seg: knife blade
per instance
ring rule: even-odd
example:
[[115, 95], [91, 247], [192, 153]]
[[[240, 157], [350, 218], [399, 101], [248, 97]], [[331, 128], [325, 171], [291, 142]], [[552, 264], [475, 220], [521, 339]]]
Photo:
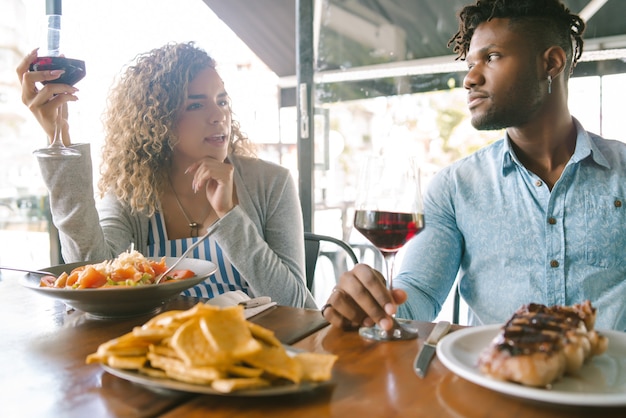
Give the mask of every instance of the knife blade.
[[435, 326], [427, 338], [415, 359], [414, 365], [414, 369], [416, 373], [420, 378], [424, 378], [425, 375], [431, 360], [436, 350], [436, 346], [439, 340], [448, 333], [451, 325], [449, 321], [440, 321]]

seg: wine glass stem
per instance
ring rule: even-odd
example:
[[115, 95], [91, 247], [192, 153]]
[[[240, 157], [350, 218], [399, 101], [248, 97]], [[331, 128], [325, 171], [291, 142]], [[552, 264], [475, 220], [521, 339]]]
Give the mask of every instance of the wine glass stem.
[[386, 278], [386, 282], [387, 288], [390, 292], [393, 289], [392, 282], [395, 258], [396, 252], [381, 251], [384, 259], [387, 273]]
[[62, 141], [62, 135], [61, 130], [62, 122], [61, 117], [62, 119], [62, 112], [61, 108], [57, 108], [57, 115], [55, 121], [54, 134], [53, 139], [50, 145], [50, 146], [55, 147], [63, 147], [64, 145]]

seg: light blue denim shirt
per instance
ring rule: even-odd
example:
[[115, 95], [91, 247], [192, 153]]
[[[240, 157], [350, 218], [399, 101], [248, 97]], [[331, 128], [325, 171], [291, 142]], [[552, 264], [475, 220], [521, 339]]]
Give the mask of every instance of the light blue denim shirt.
[[525, 168], [516, 157], [507, 136], [440, 171], [432, 180], [424, 197], [426, 228], [408, 243], [399, 273], [394, 279], [394, 287], [408, 291], [408, 302], [399, 307], [398, 317], [426, 320], [434, 320], [459, 273], [460, 293], [470, 309], [470, 323], [475, 325], [505, 322], [517, 308], [528, 303], [571, 305], [589, 299], [598, 310], [596, 328], [626, 330], [626, 143], [608, 140], [588, 132], [574, 119], [577, 131], [575, 152], [551, 192], [540, 178]]

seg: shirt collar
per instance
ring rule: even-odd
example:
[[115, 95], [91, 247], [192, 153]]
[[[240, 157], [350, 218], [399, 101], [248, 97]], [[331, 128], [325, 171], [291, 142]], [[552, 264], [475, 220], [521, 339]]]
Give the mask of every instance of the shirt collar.
[[[610, 169], [610, 164], [604, 155], [595, 144], [590, 135], [582, 126], [576, 118], [572, 117], [577, 133], [575, 150], [568, 164], [578, 163], [583, 160], [589, 157], [597, 164]], [[504, 143], [502, 151], [502, 174], [506, 175], [514, 169], [516, 165], [523, 166], [516, 155], [512, 147], [510, 138], [505, 131]]]

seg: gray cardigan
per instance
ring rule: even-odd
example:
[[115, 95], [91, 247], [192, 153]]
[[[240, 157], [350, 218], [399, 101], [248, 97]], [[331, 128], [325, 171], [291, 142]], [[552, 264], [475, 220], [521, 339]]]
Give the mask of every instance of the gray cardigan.
[[[262, 160], [233, 156], [228, 157], [235, 169], [234, 180], [239, 204], [209, 228], [216, 229], [212, 236], [219, 244], [231, 262], [250, 286], [252, 296], [269, 296], [279, 304], [298, 307], [317, 308], [315, 303], [305, 284], [303, 226], [301, 208], [293, 179], [286, 168]], [[130, 208], [110, 193], [97, 202], [94, 196], [92, 166], [89, 144], [72, 145], [81, 151], [81, 158], [39, 158], [40, 169], [49, 192], [53, 222], [59, 230], [63, 257], [65, 262], [96, 261], [115, 258], [133, 242], [139, 252], [146, 254], [149, 218], [143, 214], [131, 213]]]

